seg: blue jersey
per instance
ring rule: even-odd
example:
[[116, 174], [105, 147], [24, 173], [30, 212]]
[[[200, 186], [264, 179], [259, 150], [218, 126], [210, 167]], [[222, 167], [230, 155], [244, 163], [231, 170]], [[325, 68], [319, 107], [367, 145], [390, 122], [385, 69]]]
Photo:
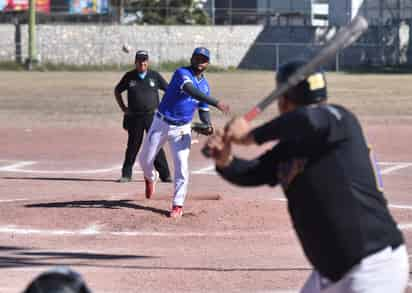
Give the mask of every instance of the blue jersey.
[[183, 91], [184, 84], [191, 82], [193, 86], [208, 96], [210, 95], [210, 90], [209, 85], [205, 77], [202, 77], [199, 81], [196, 77], [190, 67], [182, 67], [176, 70], [158, 108], [158, 111], [170, 120], [180, 124], [189, 123], [193, 118], [194, 113], [198, 108], [207, 111], [209, 110], [207, 103], [198, 101]]

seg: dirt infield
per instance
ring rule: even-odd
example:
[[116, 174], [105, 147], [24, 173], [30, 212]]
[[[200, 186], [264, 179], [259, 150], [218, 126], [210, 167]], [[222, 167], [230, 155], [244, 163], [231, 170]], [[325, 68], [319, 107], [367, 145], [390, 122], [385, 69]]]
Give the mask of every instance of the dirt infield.
[[[46, 73], [0, 72], [0, 243], [0, 292], [20, 292], [34, 277], [48, 268], [58, 265], [68, 265], [81, 273], [95, 292], [296, 292], [310, 272], [310, 267], [303, 255], [291, 226], [281, 190], [264, 187], [253, 189], [240, 189], [228, 184], [215, 175], [210, 161], [203, 158], [199, 151], [203, 141], [193, 145], [191, 156], [191, 178], [184, 218], [179, 221], [172, 221], [166, 216], [171, 204], [172, 184], [159, 183], [154, 200], [144, 200], [144, 185], [137, 165], [133, 183], [117, 184], [127, 135], [121, 128], [121, 115], [116, 106], [112, 93], [115, 82], [121, 77], [121, 73]], [[412, 135], [412, 84], [410, 75], [346, 75], [330, 74], [328, 78], [331, 100], [345, 105], [356, 112], [364, 123], [366, 135], [377, 153], [391, 210], [403, 229], [411, 252], [412, 228], [412, 163], [409, 139]], [[241, 72], [237, 73], [209, 74], [213, 94], [230, 102], [235, 113], [242, 113], [273, 88], [273, 74], [269, 72]], [[236, 151], [250, 158], [262, 150], [257, 148], [247, 152], [242, 147]], [[256, 123], [276, 115], [275, 107], [271, 107]], [[214, 111], [215, 124], [222, 125], [227, 119]]]

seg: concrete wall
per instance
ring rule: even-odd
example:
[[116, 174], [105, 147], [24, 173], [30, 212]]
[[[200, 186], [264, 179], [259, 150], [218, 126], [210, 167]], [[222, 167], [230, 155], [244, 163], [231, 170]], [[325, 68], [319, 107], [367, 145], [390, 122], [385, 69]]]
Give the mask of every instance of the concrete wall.
[[[325, 39], [321, 35], [325, 33], [331, 35], [334, 30], [304, 26], [298, 27], [258, 26], [131, 26], [109, 25], [37, 25], [37, 47], [41, 62], [61, 63], [81, 65], [90, 64], [94, 65], [105, 64], [129, 64], [133, 62], [135, 49], [148, 49], [153, 62], [189, 60], [194, 47], [203, 46], [210, 48], [212, 55], [212, 64], [224, 67], [234, 67], [264, 69], [275, 69], [277, 65], [293, 58], [306, 58], [316, 53], [320, 45]], [[381, 28], [371, 27], [367, 34], [363, 37], [361, 42], [370, 45], [347, 48], [340, 56], [339, 65], [351, 67], [366, 64], [378, 65], [383, 64], [396, 64], [400, 58], [404, 64], [412, 64], [412, 55], [410, 47], [410, 22], [405, 22], [399, 40], [402, 44], [399, 54], [396, 47], [397, 37], [396, 27]], [[15, 25], [0, 25], [0, 60], [15, 60], [20, 47], [16, 45], [17, 34]], [[22, 60], [27, 59], [27, 25], [21, 25], [21, 50]], [[125, 42], [133, 48], [130, 54], [125, 53], [120, 49]], [[334, 68], [335, 64], [332, 60], [330, 67]]]
[[[126, 43], [132, 47], [134, 52], [137, 49], [148, 49], [153, 62], [165, 61], [188, 60], [195, 46], [207, 46], [212, 52], [212, 63], [223, 67], [232, 66], [237, 66], [262, 30], [264, 26], [226, 26], [222, 27], [214, 26], [140, 26], [101, 25], [37, 25], [37, 47], [41, 61], [45, 62], [73, 64], [125, 64], [133, 62], [134, 54], [125, 54], [121, 49], [122, 45]], [[0, 26], [0, 60], [14, 60], [15, 52], [13, 41], [15, 30], [13, 25]], [[27, 25], [21, 25], [23, 58], [27, 57]]]

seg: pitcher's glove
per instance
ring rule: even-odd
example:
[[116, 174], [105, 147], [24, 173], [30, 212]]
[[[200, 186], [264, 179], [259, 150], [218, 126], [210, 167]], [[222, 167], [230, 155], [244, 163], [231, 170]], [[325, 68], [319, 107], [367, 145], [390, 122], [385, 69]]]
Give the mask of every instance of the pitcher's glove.
[[197, 122], [193, 122], [191, 126], [192, 131], [193, 131], [196, 133], [201, 134], [207, 136], [212, 135], [214, 131], [213, 127], [209, 124]]

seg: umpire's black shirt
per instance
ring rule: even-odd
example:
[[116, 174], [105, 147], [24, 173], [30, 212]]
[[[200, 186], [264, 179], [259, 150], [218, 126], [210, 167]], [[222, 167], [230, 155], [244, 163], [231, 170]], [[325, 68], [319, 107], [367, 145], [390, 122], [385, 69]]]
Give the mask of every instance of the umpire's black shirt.
[[302, 107], [294, 111], [283, 115], [254, 130], [253, 134], [257, 143], [261, 144], [267, 141], [279, 139], [279, 143], [270, 150], [255, 160], [248, 161], [237, 158], [226, 168], [217, 170], [223, 177], [235, 184], [242, 185], [281, 184], [288, 201], [288, 208], [295, 229], [306, 255], [316, 270], [332, 281], [337, 281], [363, 258], [388, 246], [396, 247], [403, 243], [403, 237], [388, 210], [376, 164], [366, 143], [359, 122], [353, 114], [342, 107], [333, 105], [315, 105]]
[[157, 108], [159, 104], [159, 97], [158, 90], [161, 89], [165, 91], [168, 85], [162, 76], [157, 72], [149, 69], [143, 79], [140, 77], [137, 70], [133, 70], [124, 74], [122, 78], [114, 89], [120, 93], [127, 90], [127, 94], [128, 108], [130, 113], [140, 114], [149, 113], [153, 113]]

